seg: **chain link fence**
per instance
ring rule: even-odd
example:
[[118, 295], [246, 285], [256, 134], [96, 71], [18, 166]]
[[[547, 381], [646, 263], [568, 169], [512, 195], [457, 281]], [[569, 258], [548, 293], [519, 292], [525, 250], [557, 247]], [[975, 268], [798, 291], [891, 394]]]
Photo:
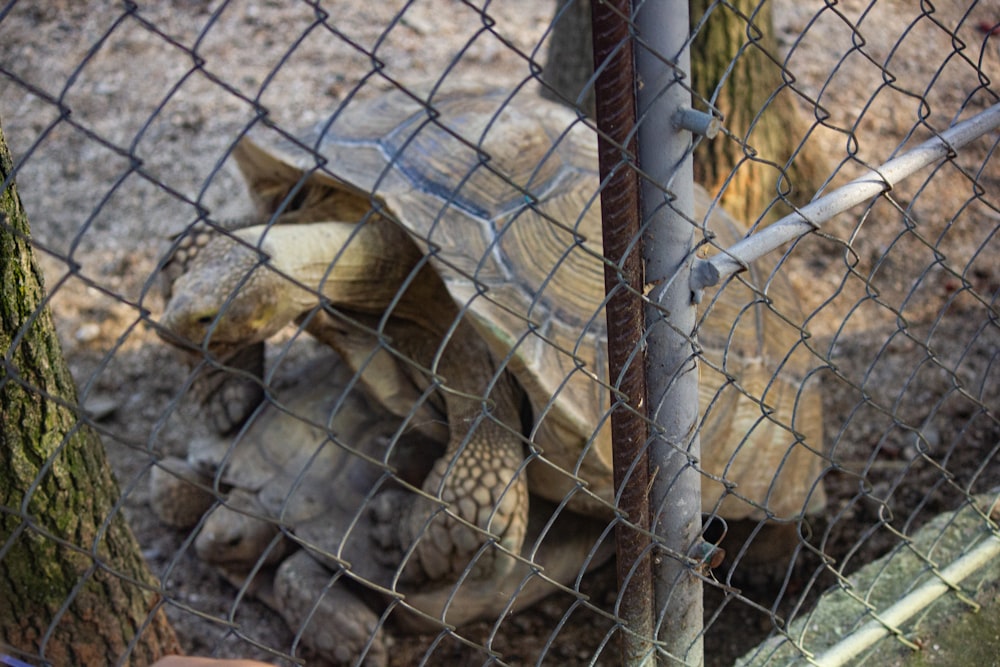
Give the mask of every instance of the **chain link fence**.
[[[342, 2], [27, 3], [0, 6], [0, 116], [66, 357], [80, 390], [80, 413], [102, 436], [122, 490], [121, 506], [160, 585], [158, 593], [187, 653], [258, 658], [277, 664], [621, 664], [619, 644], [640, 637], [638, 658], [699, 664], [843, 664], [933, 650], [945, 624], [994, 602], [1000, 426], [997, 130], [1000, 2], [693, 3], [693, 35], [733, 49], [709, 90], [680, 72], [695, 108], [723, 121], [715, 140], [685, 133], [697, 180], [691, 212], [682, 208], [683, 169], [651, 182], [631, 135], [613, 137], [588, 106], [594, 86], [601, 110], [601, 69], [590, 78], [588, 33], [573, 23], [590, 11], [574, 2]], [[600, 221], [621, 194], [615, 173], [646, 183], [645, 202], [681, 211], [693, 240], [685, 262], [695, 267], [697, 312], [690, 327], [656, 304], [675, 276], [628, 280], [637, 237], [602, 243]], [[605, 324], [605, 305], [618, 294], [646, 303], [646, 321], [678, 333], [690, 351], [676, 367], [646, 369], [668, 392], [697, 373], [698, 407], [688, 422], [662, 419], [663, 401], [626, 390], [622, 378], [652, 355], [642, 334], [628, 343]], [[647, 526], [682, 510], [701, 516], [693, 543], [677, 547]], [[703, 613], [678, 613], [664, 560], [701, 586]], [[625, 41], [596, 44], [609, 59], [632, 47], [672, 64], [678, 53], [653, 53], [640, 28], [626, 21]], [[813, 230], [759, 257], [744, 235], [796, 226]], [[886, 168], [930, 140], [942, 156], [902, 179]], [[611, 455], [612, 414], [636, 417], [630, 448]], [[0, 573], [10, 543], [33, 524], [20, 507], [0, 506], [18, 530], [0, 537]], [[34, 647], [4, 647], [28, 664], [48, 664], [44, 632]], [[564, 37], [583, 58], [549, 61], [549, 45]], [[565, 92], [551, 73], [583, 69], [578, 88]], [[631, 503], [657, 483], [669, 493], [651, 508]], [[700, 501], [670, 491], [693, 474], [701, 488]], [[958, 145], [947, 130], [973, 117], [981, 119]], [[859, 180], [875, 189], [853, 201], [840, 188]], [[663, 438], [673, 460], [642, 459]], [[695, 637], [686, 656], [675, 652], [677, 633]], [[650, 608], [653, 626], [636, 627], [635, 608]], [[598, 136], [614, 157], [598, 166]], [[805, 204], [840, 201], [833, 214]], [[773, 183], [751, 199], [753, 181]], [[7, 362], [2, 383], [18, 381]]]

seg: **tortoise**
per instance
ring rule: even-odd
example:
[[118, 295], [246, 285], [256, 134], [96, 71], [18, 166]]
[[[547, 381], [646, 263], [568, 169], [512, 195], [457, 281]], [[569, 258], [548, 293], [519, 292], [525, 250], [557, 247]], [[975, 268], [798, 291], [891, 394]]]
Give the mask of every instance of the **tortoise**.
[[[592, 517], [614, 515], [603, 281], [596, 144], [593, 132], [571, 111], [529, 92], [463, 86], [415, 94], [396, 90], [368, 100], [350, 99], [324, 122], [292, 140], [241, 139], [233, 152], [264, 223], [215, 234], [199, 246], [175, 280], [160, 325], [165, 338], [222, 356], [262, 343], [294, 320], [340, 354], [379, 403], [409, 428], [433, 439], [444, 422], [448, 440], [421, 484], [378, 493], [373, 511], [375, 552], [401, 572], [394, 584], [415, 592], [457, 580], [499, 583], [516, 567], [528, 529], [529, 493]], [[725, 518], [788, 521], [823, 508], [821, 397], [808, 378], [810, 358], [792, 321], [802, 317], [791, 282], [762, 263], [706, 296], [697, 332], [703, 351], [701, 368], [703, 508]], [[722, 248], [744, 234], [739, 224], [698, 188], [697, 216]]]
[[[268, 399], [252, 413], [236, 437], [205, 437], [190, 444], [187, 460], [167, 459], [154, 469], [153, 504], [173, 526], [200, 526], [195, 545], [199, 557], [220, 569], [230, 581], [273, 607], [300, 636], [303, 642], [323, 659], [342, 664], [362, 657], [367, 665], [385, 665], [389, 654], [382, 617], [390, 599], [374, 590], [390, 590], [396, 569], [370, 557], [373, 524], [365, 507], [382, 487], [421, 483], [433, 459], [426, 452], [443, 451], [444, 445], [420, 435], [397, 433], [402, 421], [371, 400], [352, 379], [353, 373], [333, 352], [312, 357], [285, 372], [286, 380], [269, 383]], [[531, 561], [557, 582], [567, 582], [609, 558], [613, 547], [603, 536], [607, 523], [556, 510], [551, 504], [535, 503], [528, 530]], [[407, 603], [433, 617], [459, 623], [487, 617], [499, 618], [557, 590], [546, 578], [532, 572], [524, 560], [497, 587], [488, 591], [474, 581], [454, 591], [453, 586], [426, 586], [407, 596]], [[393, 616], [396, 627], [413, 632], [437, 629], [424, 615], [407, 614], [402, 606]], [[218, 490], [225, 493], [225, 502], [217, 503]]]

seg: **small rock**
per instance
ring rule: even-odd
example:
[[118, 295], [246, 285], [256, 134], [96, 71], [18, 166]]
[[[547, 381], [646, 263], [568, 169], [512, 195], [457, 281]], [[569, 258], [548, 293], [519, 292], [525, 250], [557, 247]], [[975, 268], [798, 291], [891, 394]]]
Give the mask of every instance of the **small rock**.
[[107, 419], [118, 409], [119, 405], [117, 399], [112, 396], [104, 394], [92, 394], [87, 396], [83, 403], [83, 410], [85, 415], [93, 421], [98, 422]]
[[96, 323], [90, 322], [80, 326], [75, 333], [75, 339], [79, 342], [84, 344], [93, 342], [100, 336], [101, 332], [100, 326]]
[[401, 23], [409, 28], [419, 35], [426, 35], [434, 33], [436, 29], [436, 25], [433, 21], [426, 17], [415, 13], [409, 10], [401, 19]]

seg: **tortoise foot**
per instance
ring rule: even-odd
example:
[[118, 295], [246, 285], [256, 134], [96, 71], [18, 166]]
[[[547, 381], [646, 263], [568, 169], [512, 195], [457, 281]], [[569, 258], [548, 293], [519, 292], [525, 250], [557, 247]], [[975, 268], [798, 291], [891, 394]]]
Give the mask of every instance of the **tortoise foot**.
[[[371, 551], [373, 559], [383, 568], [393, 571], [399, 582], [404, 584], [413, 585], [425, 582], [427, 578], [419, 567], [405, 567], [404, 557], [412, 542], [409, 536], [409, 521], [401, 519], [411, 512], [415, 504], [423, 504], [428, 515], [431, 510], [432, 504], [413, 493], [398, 489], [390, 489], [379, 493], [370, 504], [370, 533], [374, 547]], [[407, 560], [412, 562], [412, 557]]]
[[259, 561], [269, 565], [277, 563], [288, 552], [288, 546], [281, 536], [277, 524], [268, 517], [268, 509], [263, 507], [256, 494], [242, 489], [232, 489], [225, 503], [217, 505], [206, 515], [195, 542], [196, 553], [205, 562], [249, 569]]
[[445, 458], [438, 460], [424, 485], [424, 492], [442, 499], [438, 500], [392, 489], [379, 495], [373, 506], [374, 538], [386, 563], [403, 563], [400, 581], [406, 583], [420, 583], [424, 581], [452, 581], [466, 575], [478, 579], [499, 579], [508, 572], [514, 561], [510, 554], [519, 554], [527, 526], [528, 494], [526, 479], [510, 471], [491, 471], [480, 462], [464, 467], [461, 459], [451, 471]]
[[171, 527], [185, 529], [195, 526], [216, 501], [215, 496], [208, 490], [211, 486], [212, 479], [193, 468], [186, 460], [174, 457], [167, 457], [151, 468], [149, 483], [151, 508], [160, 520]]
[[285, 560], [278, 569], [275, 576], [274, 589], [276, 605], [285, 621], [304, 645], [308, 646], [322, 658], [337, 664], [359, 664], [368, 667], [384, 667], [388, 662], [388, 649], [380, 617], [347, 587], [348, 578], [344, 577], [335, 578], [335, 574], [319, 563], [306, 550], [300, 550]]

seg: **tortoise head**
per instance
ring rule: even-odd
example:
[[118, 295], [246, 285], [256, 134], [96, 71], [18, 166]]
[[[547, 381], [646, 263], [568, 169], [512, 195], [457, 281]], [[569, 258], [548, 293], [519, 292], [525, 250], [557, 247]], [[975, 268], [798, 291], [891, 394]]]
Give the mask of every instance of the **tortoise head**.
[[202, 346], [217, 352], [240, 347], [265, 340], [302, 313], [291, 293], [296, 288], [293, 282], [273, 269], [265, 252], [233, 236], [218, 233], [186, 260], [183, 272], [175, 278], [170, 286], [170, 296], [160, 321], [159, 335], [167, 342], [183, 347]]

